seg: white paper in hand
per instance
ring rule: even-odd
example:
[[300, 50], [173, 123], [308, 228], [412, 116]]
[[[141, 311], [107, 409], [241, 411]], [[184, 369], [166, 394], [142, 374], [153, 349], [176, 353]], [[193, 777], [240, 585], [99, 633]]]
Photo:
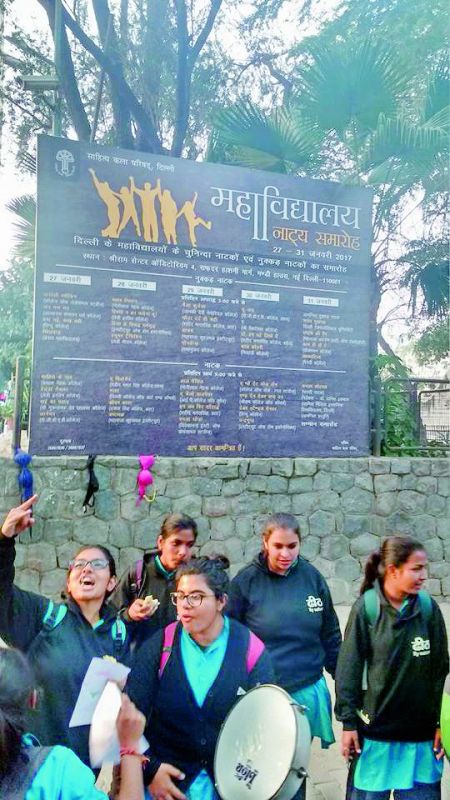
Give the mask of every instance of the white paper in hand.
[[[105, 687], [95, 709], [91, 724], [89, 740], [90, 761], [93, 768], [98, 768], [105, 764], [118, 764], [120, 760], [120, 746], [117, 734], [116, 721], [121, 705], [121, 693], [116, 683], [108, 682]], [[142, 753], [149, 748], [148, 741], [142, 736], [137, 750]]]
[[97, 704], [108, 681], [113, 681], [124, 687], [130, 668], [123, 665], [116, 661], [94, 657], [91, 662], [85, 676], [69, 723], [69, 727], [73, 727], [90, 724]]

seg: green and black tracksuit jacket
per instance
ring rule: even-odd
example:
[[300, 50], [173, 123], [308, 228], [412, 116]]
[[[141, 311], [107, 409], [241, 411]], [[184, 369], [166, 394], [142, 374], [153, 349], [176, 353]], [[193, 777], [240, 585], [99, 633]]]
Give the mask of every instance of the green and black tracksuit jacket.
[[[344, 730], [358, 730], [363, 737], [381, 741], [419, 742], [433, 739], [438, 722], [444, 681], [449, 669], [448, 645], [444, 621], [438, 605], [432, 599], [432, 608], [428, 620], [417, 595], [411, 595], [401, 613], [390, 605], [377, 585], [380, 602], [380, 614], [372, 626], [368, 621], [363, 597], [359, 598], [352, 608], [338, 660], [336, 675], [336, 716], [343, 724]], [[362, 680], [366, 672], [367, 680]]]

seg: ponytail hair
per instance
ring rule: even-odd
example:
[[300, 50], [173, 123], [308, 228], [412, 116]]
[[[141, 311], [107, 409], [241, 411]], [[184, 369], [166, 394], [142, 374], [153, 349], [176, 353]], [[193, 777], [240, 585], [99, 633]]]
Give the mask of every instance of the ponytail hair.
[[382, 577], [380, 568], [381, 562], [381, 550], [379, 549], [372, 552], [367, 559], [364, 570], [364, 577], [360, 589], [361, 596], [367, 590], [372, 588], [377, 580], [381, 582]]
[[19, 757], [22, 741], [22, 737], [26, 730], [26, 715], [31, 694], [34, 688], [34, 678], [31, 668], [26, 659], [17, 649], [0, 648], [0, 780], [13, 769]]
[[379, 549], [371, 553], [366, 562], [363, 581], [360, 590], [361, 595], [368, 590], [372, 588], [377, 580], [383, 585], [385, 576], [386, 568], [391, 565], [398, 567], [405, 563], [414, 552], [426, 550], [420, 541], [415, 540], [408, 536], [400, 535], [394, 535], [384, 539]]

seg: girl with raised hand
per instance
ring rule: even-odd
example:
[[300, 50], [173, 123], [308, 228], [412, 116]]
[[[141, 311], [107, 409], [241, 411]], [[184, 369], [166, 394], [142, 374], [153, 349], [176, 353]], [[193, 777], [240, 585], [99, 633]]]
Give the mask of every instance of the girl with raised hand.
[[105, 602], [116, 583], [116, 571], [114, 559], [108, 549], [98, 545], [84, 547], [75, 554], [68, 568], [66, 586], [67, 600], [63, 603], [54, 603], [43, 596], [19, 589], [14, 583], [15, 536], [33, 524], [32, 507], [38, 500], [35, 495], [20, 506], [11, 510], [3, 523], [0, 534], [0, 635], [7, 644], [18, 648], [27, 654], [43, 696], [39, 713], [32, 716], [30, 729], [42, 745], [62, 744], [73, 749], [85, 764], [89, 764], [89, 726], [69, 727], [69, 721], [88, 667], [93, 657], [113, 657], [124, 664], [129, 660], [129, 636], [126, 625]]
[[427, 575], [427, 556], [423, 544], [406, 536], [390, 536], [367, 560], [360, 597], [352, 608], [338, 662], [336, 681], [336, 717], [343, 722], [342, 752], [347, 761], [353, 761], [347, 795], [352, 800], [388, 800], [392, 790], [396, 800], [439, 800], [443, 754], [438, 723], [443, 684], [449, 668], [447, 639], [444, 621], [438, 605], [422, 588]]

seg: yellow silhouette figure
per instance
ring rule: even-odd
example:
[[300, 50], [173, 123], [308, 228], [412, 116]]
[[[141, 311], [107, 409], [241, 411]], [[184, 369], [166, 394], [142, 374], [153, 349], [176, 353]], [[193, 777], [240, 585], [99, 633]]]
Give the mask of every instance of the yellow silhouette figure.
[[132, 220], [134, 224], [137, 236], [141, 236], [140, 225], [134, 201], [133, 189], [132, 187], [134, 182], [133, 178], [129, 177], [130, 187], [126, 186], [121, 187], [118, 193], [115, 192], [116, 196], [122, 201], [123, 207], [122, 219], [118, 229], [118, 237], [126, 227], [129, 221]]
[[207, 221], [195, 214], [195, 207], [198, 197], [198, 193], [195, 191], [192, 201], [186, 201], [177, 215], [177, 219], [184, 214], [188, 227], [191, 246], [196, 247], [197, 243], [195, 232], [195, 228], [200, 224], [208, 230], [211, 230], [212, 225], [211, 221]]
[[120, 204], [117, 193], [113, 191], [107, 181], [100, 181], [97, 177], [95, 171], [89, 167], [93, 182], [99, 196], [105, 202], [109, 225], [101, 230], [102, 236], [114, 238], [118, 238], [119, 234], [120, 216]]
[[145, 182], [143, 189], [138, 189], [132, 176], [130, 182], [131, 191], [135, 193], [140, 197], [142, 210], [142, 219], [143, 235], [146, 242], [158, 242], [159, 238], [158, 221], [155, 205], [155, 200], [157, 196], [161, 204], [162, 195], [160, 179], [158, 178], [155, 188], [152, 190], [150, 182]]
[[178, 211], [177, 206], [171, 194], [170, 190], [166, 189], [161, 194], [160, 201], [162, 225], [165, 237], [168, 244], [177, 244], [176, 222], [178, 217]]

